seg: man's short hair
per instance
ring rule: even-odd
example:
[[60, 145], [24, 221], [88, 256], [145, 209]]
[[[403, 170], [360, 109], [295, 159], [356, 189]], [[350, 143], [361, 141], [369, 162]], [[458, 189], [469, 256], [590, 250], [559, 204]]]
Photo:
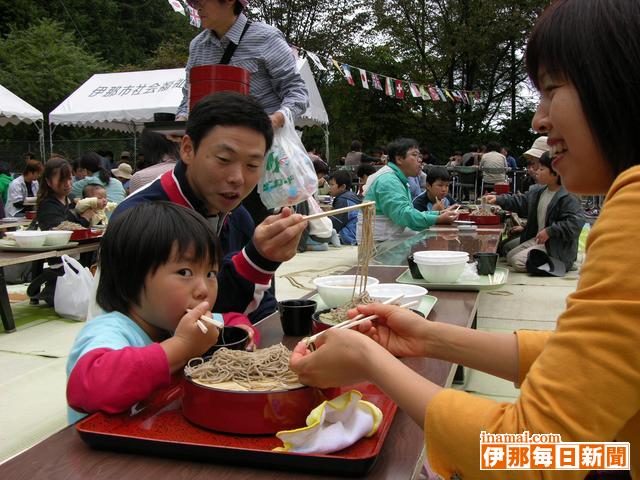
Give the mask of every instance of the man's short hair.
[[388, 160], [389, 162], [396, 163], [396, 157], [399, 156], [403, 158], [407, 156], [407, 152], [413, 148], [419, 149], [419, 145], [417, 141], [413, 139], [407, 138], [400, 138], [393, 141], [389, 144], [387, 148], [389, 157]]
[[160, 267], [169, 261], [175, 244], [178, 255], [185, 255], [189, 249], [193, 248], [194, 258], [210, 262], [213, 269], [217, 269], [221, 257], [218, 239], [212, 228], [200, 214], [192, 210], [170, 202], [156, 201], [142, 203], [127, 210], [110, 221], [109, 227], [102, 238], [99, 261], [101, 273], [96, 295], [97, 303], [107, 312], [116, 311], [127, 314], [132, 306], [139, 304], [147, 275], [155, 273]]
[[263, 135], [265, 139], [266, 147], [265, 153], [271, 148], [274, 134], [271, 121], [259, 103], [252, 97], [233, 92], [218, 92], [202, 98], [195, 106], [189, 115], [186, 126], [186, 133], [192, 140], [195, 152], [204, 138], [217, 126], [233, 127], [237, 126], [249, 128]]
[[350, 171], [344, 170], [338, 170], [333, 174], [332, 178], [335, 182], [338, 187], [343, 185], [346, 187], [346, 191], [350, 189], [352, 185], [352, 180]]
[[431, 166], [427, 172], [427, 176], [426, 180], [427, 184], [431, 185], [439, 180], [446, 182], [450, 182], [451, 180], [450, 174], [446, 168], [441, 166]]
[[355, 140], [351, 142], [350, 150], [358, 152], [362, 150], [362, 145], [360, 141]]

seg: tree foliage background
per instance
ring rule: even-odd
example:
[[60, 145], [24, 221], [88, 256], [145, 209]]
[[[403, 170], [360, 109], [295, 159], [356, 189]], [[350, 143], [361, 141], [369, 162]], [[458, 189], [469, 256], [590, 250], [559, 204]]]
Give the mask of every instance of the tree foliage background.
[[[330, 119], [331, 161], [347, 153], [351, 140], [360, 139], [368, 150], [401, 135], [414, 137], [426, 145], [441, 158], [447, 158], [455, 149], [465, 150], [470, 143], [498, 139], [510, 145], [515, 153], [523, 152], [534, 138], [529, 126], [533, 112], [531, 100], [521, 94], [524, 79], [523, 54], [527, 36], [537, 16], [550, 0], [278, 0], [251, 0], [249, 16], [278, 27], [291, 44], [366, 70], [401, 79], [451, 88], [483, 91], [483, 100], [474, 106], [412, 99], [408, 92], [403, 102], [386, 96], [381, 91], [362, 89], [357, 78], [355, 87], [350, 86], [332, 70], [320, 72], [312, 65]], [[0, 83], [47, 114], [95, 72], [181, 67], [186, 63], [189, 40], [198, 33], [183, 16], [176, 14], [165, 0], [0, 0]], [[0, 129], [0, 140], [13, 140], [34, 137], [33, 127], [17, 126]], [[106, 133], [82, 129], [62, 129], [55, 135], [65, 137], [102, 136]], [[324, 148], [321, 130], [309, 129], [303, 137], [307, 145]]]

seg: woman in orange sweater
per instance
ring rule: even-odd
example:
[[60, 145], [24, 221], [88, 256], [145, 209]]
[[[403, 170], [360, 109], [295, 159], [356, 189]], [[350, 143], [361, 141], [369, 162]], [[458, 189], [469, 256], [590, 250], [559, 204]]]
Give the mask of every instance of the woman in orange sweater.
[[[304, 383], [323, 386], [345, 385], [364, 380], [375, 382], [424, 429], [428, 459], [433, 470], [444, 478], [584, 478], [587, 471], [480, 471], [479, 433], [559, 433], [565, 442], [630, 442], [631, 474], [640, 479], [640, 287], [637, 213], [640, 206], [640, 4], [637, 0], [557, 0], [545, 11], [531, 34], [526, 57], [528, 73], [542, 96], [532, 124], [535, 130], [548, 137], [554, 164], [567, 190], [584, 195], [606, 194], [605, 204], [587, 242], [587, 253], [576, 292], [570, 295], [554, 332], [519, 331], [514, 334], [488, 333], [425, 321], [399, 308], [377, 304], [358, 307], [360, 313], [379, 315], [378, 323], [361, 326], [360, 331], [332, 330], [320, 338], [319, 348], [311, 354], [302, 343], [295, 348], [290, 364]], [[513, 381], [522, 391], [515, 403], [500, 403], [436, 386], [402, 364], [395, 356], [426, 356], [451, 361]]]

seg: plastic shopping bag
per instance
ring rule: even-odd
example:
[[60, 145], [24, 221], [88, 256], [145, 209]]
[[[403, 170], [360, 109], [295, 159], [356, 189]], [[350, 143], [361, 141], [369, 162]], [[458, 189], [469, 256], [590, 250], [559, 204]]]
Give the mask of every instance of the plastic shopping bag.
[[[326, 217], [314, 219], [309, 221], [309, 234], [315, 237], [324, 239], [331, 238], [333, 229], [332, 221]], [[309, 208], [309, 214], [322, 213], [322, 210], [314, 197], [310, 197], [307, 201]]]
[[86, 319], [92, 289], [93, 277], [88, 268], [82, 266], [78, 261], [64, 254], [61, 258], [64, 270], [64, 274], [57, 280], [54, 298], [54, 306], [56, 313], [63, 317], [75, 320], [82, 321]]
[[295, 130], [292, 116], [288, 108], [285, 112], [285, 125], [275, 132], [273, 145], [264, 164], [263, 175], [258, 185], [258, 191], [262, 201], [267, 208], [277, 208], [294, 205], [308, 199], [317, 191], [318, 181], [313, 164]]

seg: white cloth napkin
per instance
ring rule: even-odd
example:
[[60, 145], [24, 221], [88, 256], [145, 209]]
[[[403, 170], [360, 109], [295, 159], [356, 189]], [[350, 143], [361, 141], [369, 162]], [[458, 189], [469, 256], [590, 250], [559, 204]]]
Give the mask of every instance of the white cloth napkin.
[[341, 450], [353, 444], [363, 437], [370, 437], [377, 432], [383, 416], [381, 410], [376, 406], [369, 402], [362, 400], [362, 394], [354, 389], [329, 401], [325, 401], [311, 411], [306, 420], [307, 426], [299, 429], [278, 432], [276, 436], [283, 442], [284, 446], [275, 448], [274, 451], [302, 453], [316, 453], [325, 454]]

